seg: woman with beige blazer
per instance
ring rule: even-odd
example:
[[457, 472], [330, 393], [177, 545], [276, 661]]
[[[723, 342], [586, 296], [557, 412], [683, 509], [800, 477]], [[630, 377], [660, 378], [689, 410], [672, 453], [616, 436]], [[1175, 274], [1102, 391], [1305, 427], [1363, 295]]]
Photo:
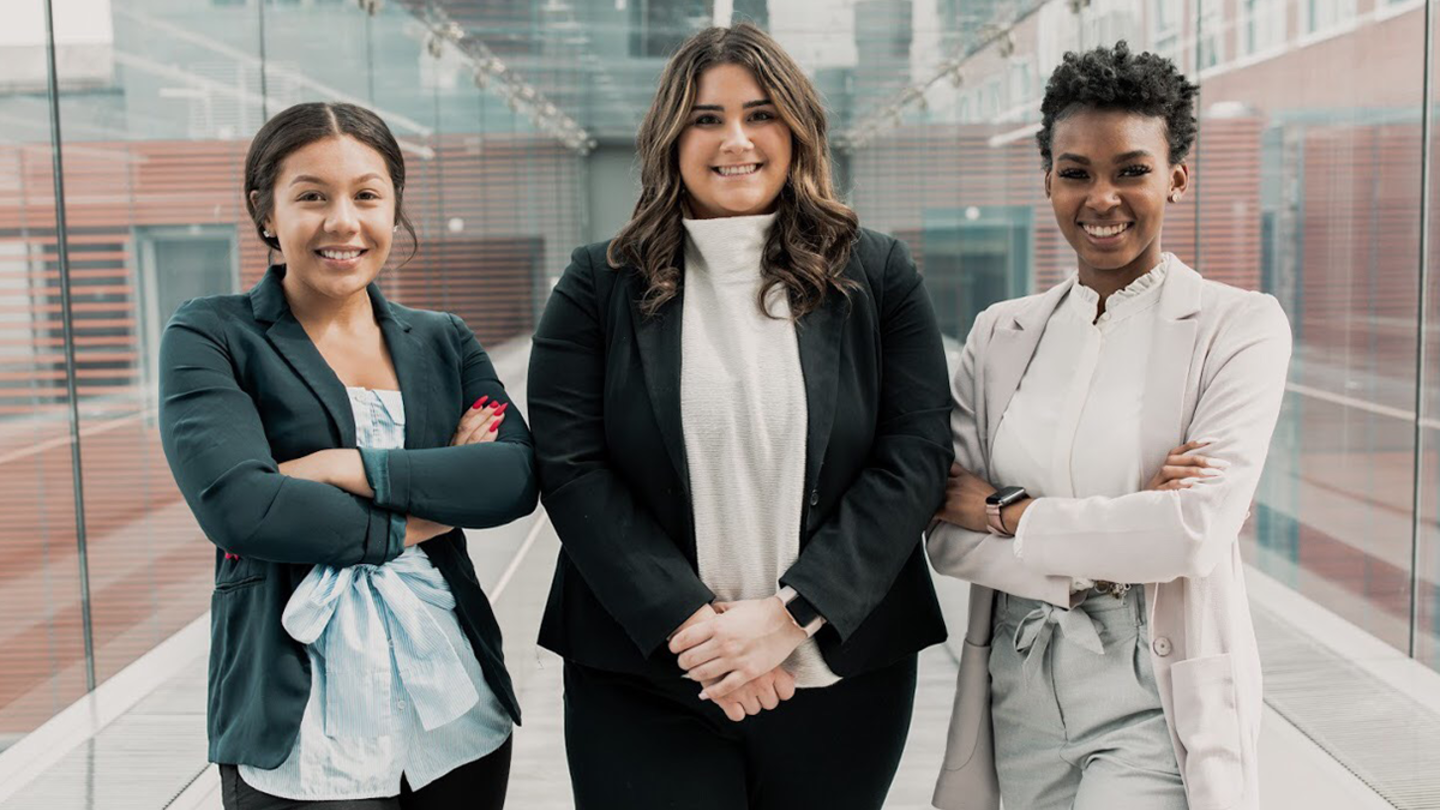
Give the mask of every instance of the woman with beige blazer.
[[1066, 56], [1047, 85], [1040, 142], [1047, 188], [1060, 228], [1077, 254], [1077, 274], [1042, 294], [995, 304], [976, 318], [953, 381], [956, 466], [927, 546], [936, 571], [973, 582], [956, 702], [934, 805], [945, 810], [1005, 809], [1256, 810], [1259, 806], [1257, 750], [1261, 712], [1261, 673], [1237, 545], [1281, 405], [1291, 342], [1288, 322], [1275, 298], [1206, 280], [1160, 247], [1164, 210], [1188, 191], [1190, 174], [1184, 158], [1194, 139], [1194, 86], [1160, 56], [1133, 53], [1124, 44]]

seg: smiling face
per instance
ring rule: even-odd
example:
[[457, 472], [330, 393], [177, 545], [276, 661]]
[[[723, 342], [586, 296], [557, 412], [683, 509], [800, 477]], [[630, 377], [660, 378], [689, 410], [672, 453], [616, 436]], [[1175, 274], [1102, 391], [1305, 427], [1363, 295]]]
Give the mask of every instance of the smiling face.
[[1160, 263], [1162, 253], [1160, 242], [1165, 207], [1172, 197], [1182, 195], [1188, 187], [1189, 172], [1185, 164], [1170, 165], [1165, 119], [1123, 111], [1086, 109], [1074, 113], [1055, 124], [1052, 142], [1053, 168], [1046, 174], [1045, 183], [1060, 229], [1077, 254], [1083, 282], [1087, 274], [1102, 273], [1139, 277]]
[[723, 63], [705, 70], [699, 78], [695, 103], [678, 142], [680, 172], [693, 216], [699, 219], [772, 213], [789, 174], [793, 146], [790, 127], [782, 120], [774, 103], [745, 66]]
[[286, 157], [275, 181], [273, 210], [263, 225], [277, 237], [287, 265], [286, 284], [288, 293], [296, 283], [306, 288], [305, 292], [340, 301], [362, 292], [378, 276], [390, 252], [396, 221], [396, 192], [383, 157], [376, 150], [349, 136], [335, 136], [312, 142]]

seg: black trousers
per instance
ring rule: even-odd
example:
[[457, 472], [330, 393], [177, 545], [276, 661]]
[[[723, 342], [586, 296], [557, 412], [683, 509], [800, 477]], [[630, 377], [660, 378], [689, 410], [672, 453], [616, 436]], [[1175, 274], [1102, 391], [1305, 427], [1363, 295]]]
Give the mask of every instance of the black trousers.
[[577, 810], [665, 810], [880, 810], [897, 769], [910, 724], [916, 686], [916, 657], [912, 655], [884, 669], [847, 679], [827, 688], [797, 690], [795, 697], [774, 709], [734, 724], [714, 704], [698, 700], [699, 685], [679, 677], [663, 682], [635, 675], [604, 671], [565, 662], [565, 739]]
[[500, 810], [504, 807], [512, 754], [513, 735], [497, 751], [456, 769], [414, 792], [402, 776], [401, 794], [395, 797], [333, 801], [305, 801], [275, 797], [252, 788], [243, 781], [235, 765], [220, 765], [223, 810], [449, 810], [454, 807], [469, 810]]

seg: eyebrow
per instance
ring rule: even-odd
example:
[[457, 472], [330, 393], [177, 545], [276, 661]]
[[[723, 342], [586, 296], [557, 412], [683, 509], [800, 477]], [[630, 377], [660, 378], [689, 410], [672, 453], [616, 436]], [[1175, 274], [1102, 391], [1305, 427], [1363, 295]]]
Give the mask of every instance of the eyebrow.
[[[769, 99], [752, 100], [743, 104], [743, 108], [748, 109], [762, 106], [773, 105], [773, 101]], [[692, 106], [692, 112], [697, 111], [712, 111], [723, 112], [724, 108], [722, 105], [697, 105]]]
[[[290, 185], [294, 185], [304, 183], [310, 183], [318, 185], [326, 185], [326, 182], [316, 177], [309, 175], [300, 175], [292, 179]], [[385, 179], [381, 175], [371, 172], [357, 178], [352, 182], [359, 183], [375, 180], [381, 180]]]
[[[1150, 158], [1154, 156], [1147, 150], [1140, 149], [1125, 153], [1116, 158], [1115, 162], [1121, 163], [1141, 158]], [[1057, 157], [1055, 161], [1069, 161], [1088, 166], [1092, 163], [1089, 158], [1072, 153], [1064, 153]]]

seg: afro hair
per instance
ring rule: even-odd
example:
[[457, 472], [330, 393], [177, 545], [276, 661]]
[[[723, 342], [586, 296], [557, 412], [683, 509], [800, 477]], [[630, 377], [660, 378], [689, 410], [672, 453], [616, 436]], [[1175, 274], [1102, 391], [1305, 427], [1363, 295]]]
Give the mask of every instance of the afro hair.
[[1169, 145], [1169, 161], [1173, 165], [1184, 160], [1195, 140], [1197, 126], [1193, 105], [1199, 88], [1184, 77], [1170, 60], [1151, 53], [1133, 54], [1123, 39], [1112, 48], [1100, 47], [1082, 54], [1068, 51], [1049, 79], [1041, 106], [1042, 122], [1037, 138], [1045, 171], [1053, 166], [1052, 140], [1055, 124], [1077, 111], [1087, 109], [1127, 111], [1165, 119]]

